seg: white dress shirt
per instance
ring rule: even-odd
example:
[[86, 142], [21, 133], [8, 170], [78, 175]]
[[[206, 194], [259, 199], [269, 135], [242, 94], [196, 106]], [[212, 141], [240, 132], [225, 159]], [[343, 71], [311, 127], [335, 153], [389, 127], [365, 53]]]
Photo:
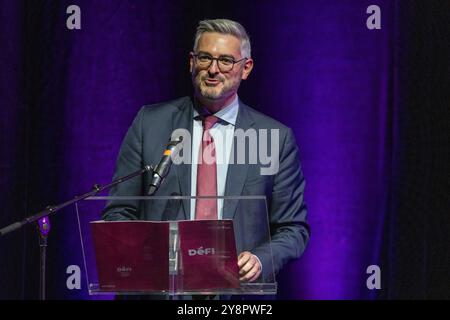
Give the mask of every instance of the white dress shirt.
[[[235, 125], [239, 108], [238, 99], [237, 94], [235, 99], [227, 106], [214, 114], [219, 120], [210, 130], [210, 134], [214, 140], [216, 153], [217, 191], [217, 196], [224, 196], [226, 181], [229, 159], [231, 152]], [[191, 191], [191, 196], [196, 196], [197, 174], [197, 170], [199, 150], [203, 133], [202, 121], [199, 119], [194, 119], [200, 114], [194, 109], [192, 144]], [[195, 220], [195, 207], [196, 201], [192, 198], [190, 206], [190, 219]], [[223, 199], [218, 199], [218, 219], [222, 219], [223, 215]]]

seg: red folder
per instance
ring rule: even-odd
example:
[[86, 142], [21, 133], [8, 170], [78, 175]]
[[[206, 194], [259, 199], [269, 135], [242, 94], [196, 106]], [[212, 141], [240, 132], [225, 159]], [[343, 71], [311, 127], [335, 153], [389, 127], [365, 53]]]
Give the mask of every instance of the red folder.
[[179, 221], [178, 226], [180, 241], [180, 266], [181, 266], [178, 278], [178, 288], [185, 291], [192, 290], [205, 290], [229, 288], [239, 288], [239, 283], [238, 270], [236, 249], [233, 226], [233, 220], [194, 220], [190, 221]]
[[153, 291], [167, 290], [169, 286], [169, 247], [168, 243], [169, 231], [169, 224], [162, 222], [124, 221], [116, 221], [112, 222], [96, 221], [91, 224], [100, 290], [107, 291], [142, 291], [146, 290]]

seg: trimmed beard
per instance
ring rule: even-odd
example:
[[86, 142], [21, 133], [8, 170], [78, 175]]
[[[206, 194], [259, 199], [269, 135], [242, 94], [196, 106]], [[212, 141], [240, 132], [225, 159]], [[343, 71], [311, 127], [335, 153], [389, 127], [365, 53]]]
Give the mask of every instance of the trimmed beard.
[[236, 92], [239, 87], [241, 82], [240, 78], [236, 78], [236, 81], [226, 83], [225, 79], [221, 77], [217, 78], [222, 84], [222, 88], [218, 91], [217, 91], [216, 87], [209, 87], [205, 85], [204, 80], [208, 78], [208, 74], [204, 75], [197, 74], [197, 76], [193, 77], [193, 82], [195, 90], [204, 98], [208, 100], [219, 100], [227, 97], [230, 92]]

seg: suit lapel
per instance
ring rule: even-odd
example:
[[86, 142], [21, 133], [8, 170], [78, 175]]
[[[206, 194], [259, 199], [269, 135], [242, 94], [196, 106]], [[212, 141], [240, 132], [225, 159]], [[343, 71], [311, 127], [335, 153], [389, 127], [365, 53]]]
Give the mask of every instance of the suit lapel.
[[[185, 129], [189, 131], [192, 137], [193, 123], [193, 107], [191, 99], [189, 97], [184, 103], [179, 106], [179, 111], [175, 113], [173, 118], [172, 125], [172, 132], [177, 129]], [[191, 168], [190, 164], [182, 163], [178, 165], [174, 165], [178, 178], [180, 190], [182, 196], [191, 196]], [[185, 219], [190, 219], [190, 200], [183, 200], [183, 207], [184, 211]]]
[[[228, 165], [227, 176], [225, 190], [225, 196], [241, 196], [244, 184], [247, 176], [248, 166], [247, 164], [238, 164], [236, 160], [237, 152], [236, 139], [233, 139], [232, 148], [234, 156], [233, 162]], [[246, 106], [239, 99], [239, 106], [238, 117], [237, 115], [235, 130], [240, 129], [245, 131], [252, 127], [254, 122]], [[235, 214], [237, 206], [239, 201], [226, 199], [224, 202], [223, 213], [223, 219], [232, 219]], [[248, 152], [247, 147], [245, 152]]]

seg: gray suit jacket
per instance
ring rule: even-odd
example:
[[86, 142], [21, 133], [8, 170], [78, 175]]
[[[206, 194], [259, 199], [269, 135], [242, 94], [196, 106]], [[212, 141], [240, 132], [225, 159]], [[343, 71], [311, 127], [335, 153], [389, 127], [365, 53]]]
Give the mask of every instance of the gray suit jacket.
[[[228, 200], [224, 201], [223, 218], [234, 218], [235, 222], [238, 251], [249, 250], [259, 257], [263, 265], [264, 277], [270, 277], [272, 266], [276, 274], [289, 261], [302, 255], [308, 241], [310, 232], [306, 219], [307, 212], [304, 197], [305, 181], [301, 170], [298, 149], [291, 129], [269, 117], [258, 112], [239, 101], [239, 109], [235, 129], [279, 129], [279, 171], [273, 175], [260, 175], [260, 168], [269, 166], [261, 163], [260, 159], [254, 164], [238, 164], [237, 158], [228, 168], [225, 191], [225, 196], [244, 196], [261, 195], [267, 198], [268, 218], [260, 216], [266, 211], [260, 204], [256, 205], [246, 201], [241, 202]], [[159, 163], [165, 147], [175, 129], [183, 128], [192, 133], [193, 103], [191, 98], [184, 97], [173, 101], [142, 107], [125, 136], [117, 160], [114, 179], [138, 170], [145, 165], [155, 165]], [[151, 220], [169, 220], [190, 219], [190, 207], [188, 201], [148, 201], [144, 203], [137, 201], [110, 201], [103, 212], [103, 220], [126, 220], [130, 219]], [[187, 164], [179, 164], [172, 167], [156, 194], [165, 196], [176, 195], [190, 196], [191, 165]], [[122, 183], [111, 189], [110, 196], [127, 196], [146, 195], [151, 177], [149, 174]], [[272, 245], [268, 245], [266, 236], [270, 232]]]

